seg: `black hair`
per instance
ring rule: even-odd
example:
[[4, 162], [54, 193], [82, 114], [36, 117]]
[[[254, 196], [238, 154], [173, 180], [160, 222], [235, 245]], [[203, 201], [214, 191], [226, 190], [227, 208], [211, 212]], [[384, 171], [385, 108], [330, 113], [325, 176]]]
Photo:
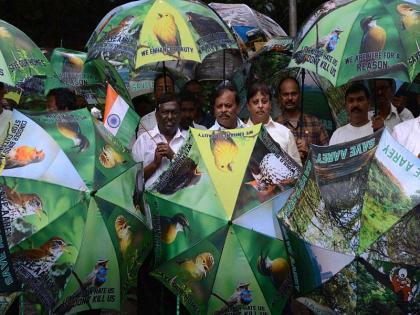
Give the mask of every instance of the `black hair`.
[[247, 95], [247, 100], [249, 103], [249, 100], [253, 97], [259, 92], [264, 95], [268, 95], [270, 100], [271, 100], [272, 95], [271, 94], [270, 88], [263, 82], [259, 81], [255, 81], [257, 82], [252, 83], [248, 90]]
[[160, 105], [169, 102], [175, 102], [178, 106], [179, 108], [179, 103], [175, 94], [171, 93], [165, 93], [160, 97], [158, 98], [157, 102], [156, 111], [159, 111], [160, 107]]
[[390, 78], [378, 78], [370, 80], [369, 81], [369, 86], [371, 90], [374, 90], [375, 86], [375, 81], [382, 80], [387, 82], [388, 84], [392, 89], [393, 93], [395, 93], [396, 89], [396, 84], [395, 80], [394, 80]]
[[185, 90], [187, 90], [187, 87], [192, 84], [197, 84], [201, 86], [200, 82], [196, 79], [191, 79], [193, 80], [188, 80], [190, 81], [186, 82], [183, 88]]
[[74, 110], [78, 108], [77, 103], [76, 97], [75, 93], [71, 90], [66, 88], [54, 88], [56, 89], [52, 89], [48, 92], [47, 97], [50, 96], [54, 96], [55, 98], [55, 102], [58, 110]]
[[279, 83], [277, 87], [277, 91], [280, 91], [281, 86], [285, 81], [290, 80], [294, 81], [298, 87], [298, 88], [300, 92], [300, 84], [296, 78], [291, 76], [286, 76], [288, 77], [283, 78]]
[[365, 95], [368, 100], [370, 98], [370, 94], [369, 91], [365, 85], [359, 82], [358, 82], [351, 84], [348, 88], [345, 93], [345, 100], [349, 94], [352, 94], [358, 92], [364, 92]]
[[214, 91], [212, 95], [212, 102], [213, 106], [214, 106], [216, 99], [222, 95], [225, 91], [230, 91], [234, 93], [235, 101], [238, 106], [240, 106], [240, 99], [239, 94], [233, 84], [227, 81], [221, 83]]
[[181, 105], [182, 102], [192, 102], [195, 106], [196, 101], [196, 97], [191, 93], [186, 90], [183, 90], [178, 96], [178, 101]]
[[[159, 73], [154, 80], [154, 93], [156, 93], [156, 82], [160, 79], [165, 78], [163, 77], [168, 77], [172, 82], [174, 85], [174, 79], [169, 72], [165, 72], [165, 74], [163, 73]], [[164, 84], [166, 85], [166, 80], [163, 82], [165, 82]]]

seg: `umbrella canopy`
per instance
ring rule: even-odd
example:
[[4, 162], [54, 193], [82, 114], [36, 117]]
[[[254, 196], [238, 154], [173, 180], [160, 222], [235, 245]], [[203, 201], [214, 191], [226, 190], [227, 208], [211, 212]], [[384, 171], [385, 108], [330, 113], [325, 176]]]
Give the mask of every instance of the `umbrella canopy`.
[[[136, 173], [143, 171], [132, 159], [128, 151], [83, 109], [73, 112], [25, 115], [14, 110], [8, 134], [0, 148], [4, 158], [1, 187], [3, 229], [10, 248], [11, 258], [7, 264], [16, 274], [14, 281], [22, 284], [22, 290], [29, 301], [42, 305], [47, 311], [61, 313], [102, 308], [118, 310], [126, 293], [135, 286], [138, 269], [151, 244], [151, 235], [143, 222], [145, 218], [135, 207], [138, 191], [135, 184]], [[3, 274], [2, 291], [9, 291]]]
[[[327, 147], [312, 147], [311, 159], [305, 165], [303, 175], [296, 185], [296, 189], [279, 213], [281, 220], [283, 234], [287, 244], [291, 262], [294, 267], [294, 285], [299, 295], [307, 295], [320, 286], [329, 290], [338, 284], [344, 293], [336, 295], [347, 311], [327, 303], [336, 311], [350, 313], [358, 312], [369, 307], [375, 307], [375, 290], [386, 293], [386, 303], [391, 307], [401, 303], [403, 312], [407, 312], [408, 302], [399, 291], [383, 278], [393, 280], [395, 271], [405, 267], [410, 279], [419, 279], [418, 258], [411, 260], [410, 257], [417, 257], [417, 251], [412, 254], [405, 249], [416, 243], [418, 238], [418, 219], [409, 212], [420, 202], [419, 195], [420, 180], [418, 176], [419, 160], [392, 138], [388, 131], [384, 130], [380, 139], [380, 131], [373, 135], [350, 142]], [[401, 230], [400, 222], [401, 218], [411, 228], [413, 241], [399, 238], [397, 240], [393, 229]], [[385, 245], [383, 240], [394, 241]], [[417, 293], [412, 290], [414, 286], [410, 286], [413, 296]], [[365, 280], [355, 281], [354, 277]], [[379, 246], [383, 246], [381, 250], [377, 250]]]
[[420, 6], [414, 1], [392, 0], [383, 1], [375, 0], [357, 0], [346, 3], [346, 1], [337, 3], [329, 2], [324, 5], [314, 14], [318, 19], [310, 21], [304, 26], [309, 29], [297, 44], [289, 67], [301, 67], [317, 73], [325, 77], [335, 86], [339, 86], [351, 80], [356, 80], [380, 77], [397, 79], [411, 82], [420, 70], [418, 59], [420, 27]]
[[159, 263], [152, 274], [180, 298], [190, 312], [196, 314], [212, 314], [233, 311], [259, 309], [271, 314], [280, 314], [286, 302], [290, 285], [289, 273], [290, 267], [286, 260], [284, 243], [276, 236], [271, 202], [274, 197], [279, 196], [294, 183], [295, 178], [300, 174], [300, 168], [269, 136], [266, 130], [257, 125], [252, 128], [234, 129], [221, 132], [196, 130], [192, 129], [189, 141], [180, 151], [168, 170], [161, 176], [146, 197], [151, 210], [155, 243], [155, 253]]
[[252, 58], [263, 46], [271, 38], [278, 36], [287, 36], [284, 30], [273, 20], [269, 17], [251, 8], [245, 4], [210, 3], [209, 6], [217, 12], [226, 23], [233, 31], [236, 36], [242, 53], [245, 59]]
[[162, 1], [144, 0], [129, 3], [118, 7], [109, 12], [98, 25], [87, 44], [89, 59], [100, 58], [108, 60], [116, 66], [128, 65], [131, 69], [135, 69], [143, 65], [154, 62], [185, 59], [200, 62], [209, 54], [218, 50], [229, 48], [237, 48], [236, 42], [223, 22], [210, 8], [198, 1], [178, 1], [170, 0]]
[[12, 25], [0, 19], [0, 81], [12, 86], [20, 84], [34, 76], [53, 76], [54, 73], [48, 61], [40, 50], [27, 35]]

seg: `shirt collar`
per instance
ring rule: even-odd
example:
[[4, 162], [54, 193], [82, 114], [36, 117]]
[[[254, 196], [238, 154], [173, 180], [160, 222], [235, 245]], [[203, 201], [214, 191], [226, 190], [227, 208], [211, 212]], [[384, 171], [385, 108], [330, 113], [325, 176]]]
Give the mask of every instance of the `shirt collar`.
[[[217, 130], [226, 130], [226, 128], [220, 125], [216, 119], [214, 126], [216, 129]], [[237, 120], [237, 124], [236, 128], [244, 128], [245, 126], [245, 125], [238, 117]]]
[[[275, 124], [272, 118], [271, 117], [270, 115], [269, 118], [269, 119], [267, 123], [263, 125], [267, 127], [274, 126], [275, 126]], [[246, 125], [251, 126], [255, 125], [254, 124], [250, 118], [249, 118], [246, 124]]]
[[391, 106], [390, 114], [389, 114], [386, 119], [390, 119], [391, 117], [391, 116], [395, 115], [393, 116], [399, 117], [399, 115], [396, 107], [391, 103], [390, 107]]
[[[157, 124], [156, 124], [154, 128], [149, 131], [150, 136], [153, 138], [160, 137], [165, 138], [163, 134], [161, 134]], [[187, 136], [187, 132], [185, 131], [183, 131], [179, 128], [178, 128], [176, 133], [172, 139], [173, 140], [178, 138], [181, 137], [185, 139]]]

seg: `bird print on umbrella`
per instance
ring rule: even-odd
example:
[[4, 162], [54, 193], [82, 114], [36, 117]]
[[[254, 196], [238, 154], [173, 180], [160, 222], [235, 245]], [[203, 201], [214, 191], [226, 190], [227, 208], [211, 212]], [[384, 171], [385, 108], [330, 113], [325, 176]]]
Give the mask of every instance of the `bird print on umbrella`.
[[[163, 53], [166, 54], [171, 55], [175, 57], [180, 58], [180, 50], [174, 51], [177, 47], [181, 46], [181, 41], [179, 31], [174, 16], [170, 13], [158, 13], [155, 23], [153, 27], [153, 32], [163, 49], [164, 47]], [[174, 54], [177, 53], [177, 55]]]
[[115, 223], [115, 229], [119, 244], [120, 249], [123, 256], [125, 256], [126, 253], [128, 248], [131, 244], [133, 241], [133, 233], [130, 226], [128, 221], [127, 220], [123, 215], [120, 215], [116, 218]]
[[121, 154], [114, 148], [109, 144], [106, 144], [102, 149], [99, 155], [99, 160], [102, 166], [106, 168], [113, 168], [125, 162], [126, 162], [122, 154]]
[[70, 115], [62, 115], [56, 124], [57, 128], [61, 135], [73, 141], [74, 145], [74, 148], [77, 148], [79, 153], [85, 151], [90, 145], [89, 141], [82, 133], [80, 126], [74, 117]]
[[387, 33], [382, 27], [377, 24], [377, 20], [381, 17], [368, 16], [363, 18], [360, 22], [360, 26], [363, 33], [359, 53], [360, 54], [372, 52], [378, 52], [383, 50], [385, 46], [387, 37]]
[[239, 307], [243, 305], [249, 305], [253, 300], [252, 296], [252, 292], [250, 289], [250, 283], [248, 282], [246, 283], [239, 283], [236, 288], [234, 292], [228, 300], [223, 299], [217, 294], [212, 292], [212, 295], [216, 297], [222, 301], [225, 305], [220, 309], [215, 312], [214, 315], [232, 313], [237, 314], [235, 313], [240, 313]]
[[186, 231], [191, 229], [190, 227], [188, 219], [185, 215], [181, 213], [177, 213], [172, 217], [163, 216], [159, 216], [160, 229], [161, 235], [161, 241], [166, 244], [170, 244], [174, 242], [177, 236], [178, 232], [184, 232], [186, 235]]
[[418, 39], [420, 36], [420, 12], [415, 9], [412, 5], [408, 4], [397, 4], [396, 11], [400, 14], [401, 28], [402, 31], [406, 31], [412, 34], [415, 38], [417, 49], [420, 52], [420, 48], [418, 43]]
[[332, 32], [324, 37], [316, 44], [316, 48], [321, 48], [327, 52], [328, 53], [330, 53], [335, 50], [338, 44], [340, 37], [340, 36], [343, 31], [340, 27], [336, 27]]
[[13, 147], [7, 155], [6, 153], [6, 161], [4, 169], [10, 169], [19, 167], [23, 167], [30, 164], [35, 163], [39, 163], [45, 158], [45, 154], [42, 150], [38, 150], [34, 147], [23, 145], [14, 148]]
[[193, 258], [176, 262], [179, 266], [179, 273], [170, 280], [172, 286], [179, 277], [182, 281], [190, 282], [194, 282], [199, 281], [207, 277], [211, 271], [214, 265], [214, 259], [213, 255], [209, 252], [202, 252]]
[[192, 25], [194, 29], [200, 37], [204, 38], [208, 35], [218, 33], [223, 33], [227, 35], [224, 29], [217, 21], [210, 17], [205, 16], [194, 12], [188, 12], [186, 13], [187, 19], [187, 21]]
[[54, 311], [54, 313], [59, 314], [64, 314], [70, 311], [74, 307], [78, 305], [79, 298], [83, 297], [83, 300], [89, 303], [90, 297], [94, 290], [102, 286], [107, 281], [108, 269], [108, 264], [109, 260], [99, 259], [96, 263], [91, 272], [87, 275], [83, 281], [79, 279], [73, 270], [73, 274], [76, 278], [79, 283], [79, 288], [73, 293], [66, 298]]
[[61, 237], [53, 237], [38, 248], [26, 249], [13, 253], [11, 257], [18, 279], [22, 281], [29, 280], [26, 278], [30, 273], [30, 278], [37, 278], [49, 275], [50, 272], [53, 266], [56, 262], [66, 250], [67, 247], [72, 245], [66, 243]]
[[0, 184], [0, 192], [2, 200], [2, 212], [3, 220], [7, 219], [8, 221], [12, 222], [20, 218], [31, 215], [37, 215], [38, 218], [40, 218], [42, 213], [46, 213], [43, 209], [43, 204], [41, 199], [38, 194], [30, 193], [24, 193], [18, 192], [16, 186], [12, 188], [5, 184]]
[[229, 133], [223, 132], [216, 132], [211, 135], [210, 140], [210, 148], [214, 158], [214, 162], [217, 169], [222, 172], [233, 172], [234, 170], [233, 166], [235, 161], [238, 154], [238, 147], [232, 138]]
[[279, 257], [274, 259], [270, 259], [267, 254], [261, 253], [257, 260], [257, 268], [260, 273], [265, 276], [270, 277], [272, 284], [278, 290], [285, 280], [289, 278], [290, 272], [290, 267], [286, 259]]

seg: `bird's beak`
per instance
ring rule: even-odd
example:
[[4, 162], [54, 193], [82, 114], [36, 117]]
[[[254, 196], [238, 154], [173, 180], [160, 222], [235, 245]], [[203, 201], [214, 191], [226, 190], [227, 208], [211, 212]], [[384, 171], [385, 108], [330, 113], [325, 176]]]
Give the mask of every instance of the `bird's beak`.
[[158, 16], [161, 18], [164, 16], [160, 13], [158, 13]]
[[379, 16], [372, 16], [371, 19], [373, 20], [377, 20], [383, 17]]
[[227, 167], [229, 171], [233, 171], [232, 164], [233, 163], [229, 163], [227, 166]]

